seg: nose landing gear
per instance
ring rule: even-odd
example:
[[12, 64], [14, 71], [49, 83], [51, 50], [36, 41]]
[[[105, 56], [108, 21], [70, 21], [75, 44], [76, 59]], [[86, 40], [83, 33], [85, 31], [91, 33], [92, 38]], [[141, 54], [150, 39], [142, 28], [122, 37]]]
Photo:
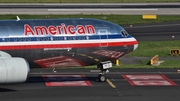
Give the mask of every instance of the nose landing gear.
[[101, 62], [98, 66], [97, 64], [98, 69], [99, 67], [101, 71], [98, 76], [98, 80], [101, 82], [105, 82], [107, 78], [107, 77], [104, 75], [110, 71], [108, 69], [112, 67], [112, 62], [110, 61], [104, 61], [106, 62]]

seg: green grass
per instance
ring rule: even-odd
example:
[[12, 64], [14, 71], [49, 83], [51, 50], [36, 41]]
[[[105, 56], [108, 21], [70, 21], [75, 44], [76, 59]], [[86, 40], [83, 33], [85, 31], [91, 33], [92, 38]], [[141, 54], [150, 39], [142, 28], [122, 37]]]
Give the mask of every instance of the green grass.
[[180, 60], [167, 60], [163, 62], [160, 66], [160, 67], [167, 68], [171, 67], [172, 68], [180, 68]]
[[179, 2], [179, 0], [0, 0], [0, 3], [132, 3], [147, 2]]
[[140, 60], [143, 62], [140, 64], [123, 64], [123, 63], [119, 66], [115, 66], [112, 68], [180, 68], [180, 60], [163, 60], [161, 61], [165, 61], [158, 66], [154, 66], [148, 65], [146, 64], [150, 61], [146, 60]]
[[[155, 20], [146, 20], [142, 19], [142, 16], [140, 15], [84, 15], [81, 14], [77, 15], [48, 15], [49, 17], [53, 19], [54, 18], [92, 18], [101, 19], [116, 23], [117, 24], [122, 25], [129, 24], [133, 24], [150, 23], [165, 22], [176, 21], [180, 21], [180, 16], [178, 15], [167, 16], [165, 15], [159, 15], [157, 19]], [[44, 19], [46, 15], [17, 15], [21, 18], [19, 19]], [[16, 15], [1, 15], [0, 19], [2, 20], [7, 19], [16, 19]]]
[[120, 66], [113, 66], [113, 68], [123, 68], [121, 69], [128, 68], [150, 68], [148, 69], [153, 68], [180, 68], [180, 60], [163, 60], [165, 61], [158, 66], [154, 66], [148, 65], [146, 64], [150, 61], [146, 60], [141, 60], [142, 63], [140, 64], [125, 64], [121, 63]]
[[148, 42], [150, 41], [144, 42], [139, 42], [139, 46], [138, 46], [137, 50], [136, 50], [133, 52], [128, 55], [130, 56], [140, 56], [144, 57], [148, 56], [152, 57], [156, 55], [163, 56], [170, 56], [170, 49], [180, 49], [180, 40], [173, 40], [171, 41], [158, 41]]

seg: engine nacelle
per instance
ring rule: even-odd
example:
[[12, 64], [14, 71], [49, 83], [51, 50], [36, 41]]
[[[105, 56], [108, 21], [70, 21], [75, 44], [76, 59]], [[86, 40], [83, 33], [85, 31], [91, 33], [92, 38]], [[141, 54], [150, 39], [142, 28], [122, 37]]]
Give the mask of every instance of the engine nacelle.
[[13, 57], [9, 54], [3, 51], [0, 51], [0, 57], [5, 57], [8, 58], [6, 57], [11, 58]]
[[16, 58], [12, 57], [0, 57], [0, 84], [6, 84], [17, 83], [21, 83], [26, 81], [29, 73], [30, 71], [29, 63], [24, 59], [22, 58], [14, 57]]

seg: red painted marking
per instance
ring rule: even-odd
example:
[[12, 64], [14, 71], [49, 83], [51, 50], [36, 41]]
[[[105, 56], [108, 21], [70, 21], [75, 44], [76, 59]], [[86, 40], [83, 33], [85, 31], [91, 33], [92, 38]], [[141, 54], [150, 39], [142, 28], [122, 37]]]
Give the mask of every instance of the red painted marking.
[[[29, 49], [36, 49], [51, 48], [70, 48], [68, 47], [75, 48], [81, 48], [96, 47], [100, 47], [100, 43], [88, 43], [74, 44], [71, 43], [67, 44], [50, 44], [42, 45], [44, 44], [30, 45], [9, 45], [5, 46], [4, 44], [4, 46], [0, 46], [0, 50], [14, 50]], [[124, 46], [124, 42], [108, 42], [108, 47], [115, 46]], [[138, 41], [131, 41], [126, 43], [128, 43], [127, 47], [128, 46], [131, 46], [138, 43], [136, 42]]]
[[95, 51], [91, 53], [95, 54], [107, 57], [115, 59], [119, 58], [125, 53], [123, 52], [114, 51], [106, 50], [97, 50], [99, 51]]
[[79, 60], [77, 60], [77, 59], [65, 56], [59, 56], [55, 57], [47, 58], [35, 60], [34, 62], [40, 65], [41, 67], [46, 68], [52, 68], [59, 67], [74, 66], [85, 66], [85, 64]]
[[140, 81], [131, 81], [131, 83], [130, 84], [134, 86], [174, 86], [177, 85], [169, 81], [165, 80], [143, 80], [145, 81], [142, 80]]
[[92, 85], [89, 80], [86, 79], [85, 75], [42, 75], [42, 76], [46, 82], [45, 81], [46, 86], [92, 86]]
[[136, 75], [132, 74], [134, 75], [121, 75], [133, 86], [177, 86], [177, 84], [168, 78], [164, 75], [160, 75], [160, 74], [153, 75], [149, 74], [148, 76], [148, 74], [142, 75], [138, 75], [134, 74]]
[[143, 80], [153, 80], [156, 79], [154, 80], [163, 79], [162, 75], [125, 75], [126, 78], [132, 80], [140, 80], [138, 79]]

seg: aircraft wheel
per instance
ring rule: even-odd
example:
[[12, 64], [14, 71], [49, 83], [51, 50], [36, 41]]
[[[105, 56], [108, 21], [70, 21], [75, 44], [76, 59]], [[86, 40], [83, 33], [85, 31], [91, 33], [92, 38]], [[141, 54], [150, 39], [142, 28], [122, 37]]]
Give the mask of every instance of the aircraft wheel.
[[105, 75], [99, 74], [98, 79], [99, 81], [104, 82], [105, 82], [107, 78], [106, 79]]

